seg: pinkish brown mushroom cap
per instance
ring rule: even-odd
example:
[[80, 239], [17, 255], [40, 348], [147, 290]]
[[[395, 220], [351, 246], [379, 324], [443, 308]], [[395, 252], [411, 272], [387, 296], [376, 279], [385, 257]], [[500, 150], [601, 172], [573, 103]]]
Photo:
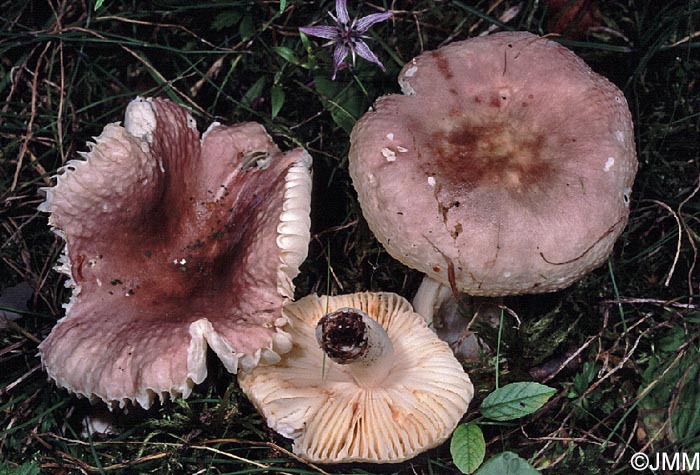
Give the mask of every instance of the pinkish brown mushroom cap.
[[451, 266], [454, 271], [454, 282], [459, 290], [474, 295], [501, 295], [552, 291], [567, 286], [603, 262], [628, 220], [630, 193], [637, 167], [631, 117], [623, 93], [606, 79], [592, 71], [581, 59], [558, 43], [524, 32], [512, 32], [471, 39], [425, 53], [405, 65], [398, 80], [405, 95], [386, 95], [356, 124], [351, 136], [349, 167], [364, 215], [372, 231], [393, 257], [447, 285]]
[[292, 347], [281, 310], [283, 303], [294, 295], [292, 281], [307, 253], [309, 237], [310, 172], [311, 158], [302, 148], [282, 154], [260, 124], [248, 123], [227, 127], [214, 122], [200, 139], [194, 119], [183, 108], [167, 100], [138, 98], [127, 106], [124, 125], [108, 124], [83, 159], [67, 162], [54, 187], [46, 190], [47, 198], [41, 209], [50, 213], [49, 222], [67, 242], [59, 269], [70, 277], [66, 285], [74, 288], [66, 313], [40, 347], [41, 359], [50, 377], [72, 392], [122, 405], [133, 400], [148, 408], [155, 397], [189, 396], [193, 385], [206, 378], [206, 350], [208, 345], [231, 372], [275, 361]]

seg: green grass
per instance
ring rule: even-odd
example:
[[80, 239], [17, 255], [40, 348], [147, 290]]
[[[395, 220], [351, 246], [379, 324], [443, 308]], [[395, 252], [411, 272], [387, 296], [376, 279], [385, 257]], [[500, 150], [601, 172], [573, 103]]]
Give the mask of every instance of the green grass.
[[[63, 242], [48, 230], [46, 216], [36, 210], [42, 199], [38, 188], [50, 185], [53, 174], [108, 123], [121, 120], [125, 105], [136, 95], [168, 97], [192, 109], [201, 129], [214, 120], [230, 123], [252, 120], [263, 123], [283, 149], [303, 145], [314, 157], [313, 237], [308, 258], [297, 281], [298, 295], [329, 289], [335, 294], [366, 290], [392, 291], [411, 298], [422, 276], [393, 260], [374, 239], [362, 217], [347, 171], [348, 130], [378, 95], [398, 91], [396, 77], [403, 64], [422, 51], [484, 32], [491, 25], [502, 26], [501, 14], [518, 2], [523, 9], [506, 27], [546, 34], [548, 21], [543, 1], [415, 1], [350, 3], [351, 14], [375, 12], [373, 5], [395, 8], [395, 18], [370, 29], [372, 49], [386, 65], [386, 73], [363, 61], [331, 82], [330, 49], [302, 43], [296, 28], [325, 21], [332, 2], [287, 1], [280, 12], [280, 2], [107, 1], [95, 12], [91, 2], [0, 2], [0, 290], [27, 281], [35, 290], [26, 313], [0, 333], [0, 473], [95, 473], [118, 474], [199, 473], [204, 474], [319, 473], [321, 469], [294, 458], [288, 441], [269, 430], [226, 371], [213, 360], [207, 381], [196, 388], [190, 399], [115, 415], [116, 435], [81, 437], [81, 419], [99, 408], [57, 389], [41, 370], [36, 347], [63, 313], [62, 305], [69, 297], [61, 276], [53, 270]], [[588, 37], [560, 40], [624, 90], [633, 114], [640, 167], [634, 189], [630, 222], [608, 263], [568, 289], [552, 294], [508, 298], [503, 304], [517, 310], [522, 323], [517, 329], [506, 311], [502, 330], [483, 329], [484, 338], [500, 348], [498, 363], [488, 357], [467, 366], [477, 389], [473, 409], [495, 386], [532, 379], [531, 369], [566, 354], [572, 363], [545, 382], [559, 391], [543, 409], [517, 423], [483, 424], [488, 456], [509, 449], [551, 475], [630, 473], [629, 457], [642, 448], [647, 452], [700, 451], [700, 372], [697, 368], [700, 331], [700, 191], [700, 0], [600, 0], [601, 27]], [[446, 445], [403, 464], [389, 467], [343, 465], [322, 467], [327, 473], [456, 473]]]

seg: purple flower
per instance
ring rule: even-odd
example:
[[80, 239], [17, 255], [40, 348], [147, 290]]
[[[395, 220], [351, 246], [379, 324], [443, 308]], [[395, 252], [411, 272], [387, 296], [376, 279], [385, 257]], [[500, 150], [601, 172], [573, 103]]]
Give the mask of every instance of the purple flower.
[[355, 64], [356, 55], [361, 57], [377, 65], [384, 71], [384, 66], [366, 44], [363, 38], [368, 38], [363, 34], [375, 23], [381, 22], [392, 16], [391, 12], [378, 13], [355, 19], [351, 21], [348, 14], [346, 0], [336, 0], [336, 15], [329, 13], [336, 25], [315, 26], [298, 28], [300, 31], [308, 35], [324, 38], [330, 40], [323, 46], [334, 45], [333, 62], [334, 69], [332, 79], [334, 80], [338, 70], [349, 52], [352, 56], [352, 64]]

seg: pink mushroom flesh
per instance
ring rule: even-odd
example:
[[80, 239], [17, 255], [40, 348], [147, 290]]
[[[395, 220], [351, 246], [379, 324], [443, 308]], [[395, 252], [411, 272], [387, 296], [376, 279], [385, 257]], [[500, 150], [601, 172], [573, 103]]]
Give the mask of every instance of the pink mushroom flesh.
[[[39, 348], [49, 375], [68, 390], [109, 401], [135, 399], [147, 407], [154, 394], [185, 394], [206, 375], [202, 354], [205, 339], [233, 372], [242, 354], [257, 361], [263, 349], [271, 350], [285, 296], [278, 291], [278, 271], [281, 263], [278, 230], [285, 197], [285, 177], [291, 166], [309, 156], [300, 149], [282, 155], [259, 124], [247, 123], [230, 127], [213, 125], [202, 140], [186, 110], [166, 100], [151, 100], [156, 123], [148, 138], [135, 136], [116, 124], [108, 125], [84, 161], [69, 163], [55, 188], [49, 190], [45, 209], [51, 212], [50, 223], [65, 236], [71, 277], [77, 289], [65, 316]], [[212, 325], [196, 336], [190, 324], [205, 319]], [[264, 167], [244, 163], [252, 157], [269, 157]], [[202, 343], [194, 353], [190, 347]]]

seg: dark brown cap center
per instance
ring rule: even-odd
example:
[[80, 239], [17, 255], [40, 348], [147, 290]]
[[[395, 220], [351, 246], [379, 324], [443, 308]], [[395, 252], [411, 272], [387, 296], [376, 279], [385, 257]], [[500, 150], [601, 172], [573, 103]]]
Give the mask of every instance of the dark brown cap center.
[[484, 186], [495, 186], [504, 188], [512, 192], [521, 192], [538, 183], [547, 180], [554, 170], [552, 163], [545, 158], [543, 151], [545, 144], [544, 134], [534, 131], [517, 129], [505, 124], [495, 124], [491, 126], [477, 126], [466, 124], [461, 124], [447, 132], [442, 131], [432, 134], [432, 148], [439, 170], [426, 171], [444, 179], [438, 181], [469, 189]]

